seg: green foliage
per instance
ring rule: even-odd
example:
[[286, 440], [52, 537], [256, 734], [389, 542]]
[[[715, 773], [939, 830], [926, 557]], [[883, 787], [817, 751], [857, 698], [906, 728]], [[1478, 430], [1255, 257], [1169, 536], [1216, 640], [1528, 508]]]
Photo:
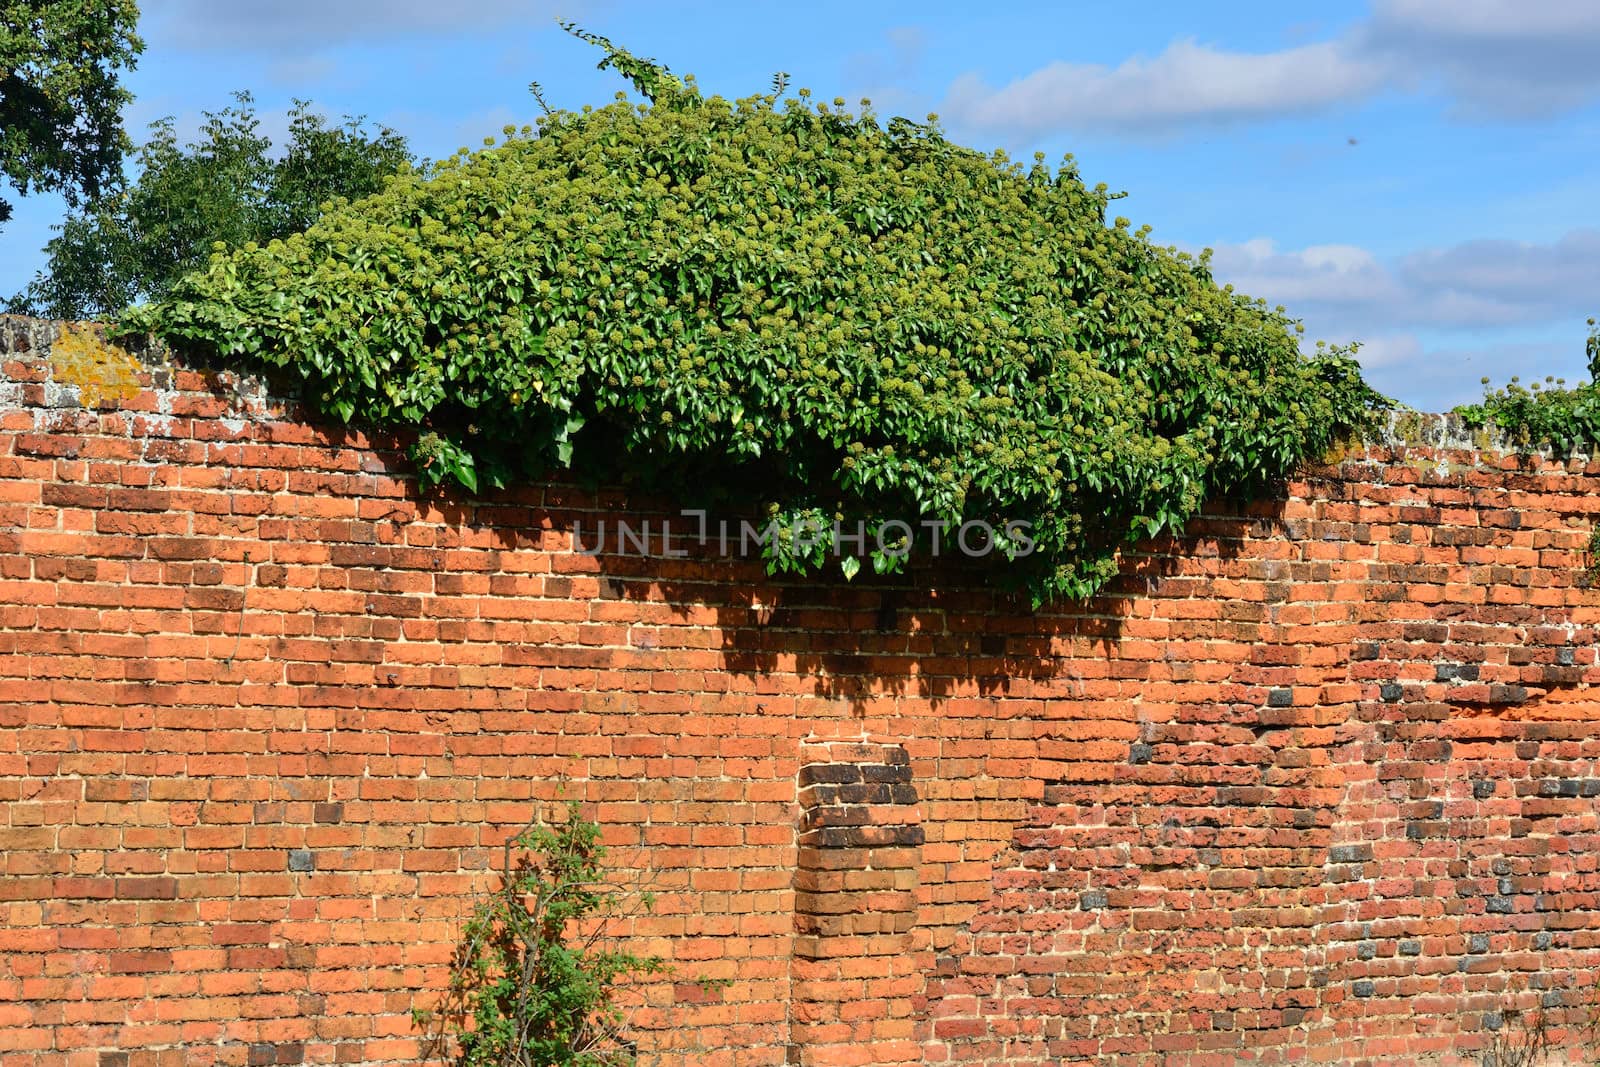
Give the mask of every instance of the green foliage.
[[442, 482], [453, 481], [462, 485], [470, 492], [475, 492], [479, 486], [473, 454], [449, 439], [429, 431], [420, 434], [410, 450], [410, 455], [417, 468], [419, 477], [424, 486], [431, 487]]
[[[415, 1011], [414, 1021], [453, 1042], [457, 1067], [622, 1067], [636, 1061], [626, 1033], [626, 1018], [618, 1003], [619, 984], [632, 976], [666, 971], [661, 959], [638, 956], [608, 947], [604, 924], [632, 902], [607, 880], [598, 823], [584, 819], [578, 803], [568, 805], [565, 820], [554, 826], [537, 821], [506, 845], [502, 886], [474, 908], [455, 959], [446, 1002], [438, 1012]], [[646, 908], [652, 902], [646, 894], [636, 901]]]
[[[120, 110], [132, 98], [119, 82], [119, 70], [133, 68], [144, 45], [136, 33], [138, 9], [131, 0], [0, 0], [0, 171], [22, 196], [36, 190], [59, 191], [72, 206], [97, 197], [120, 180], [122, 159], [128, 143], [121, 123]], [[0, 223], [10, 218], [12, 205], [0, 199]]]
[[[1035, 551], [1005, 570], [1041, 599], [1090, 594], [1114, 574], [1119, 545], [1181, 526], [1209, 495], [1257, 491], [1328, 448], [1383, 400], [1363, 383], [1348, 349], [1301, 356], [1292, 319], [1213, 283], [1206, 261], [1154, 246], [1123, 218], [1107, 224], [1108, 191], [1084, 185], [1072, 164], [1025, 167], [949, 143], [931, 117], [926, 125], [775, 94], [728, 102], [588, 34], [648, 100], [543, 116], [537, 129], [393, 181], [378, 195], [328, 213], [303, 235], [222, 255], [123, 323], [299, 383], [309, 403], [338, 417], [420, 428], [472, 457], [476, 481], [495, 486], [563, 464], [600, 479], [631, 481], [708, 505], [876, 524], [885, 519], [1031, 523]], [[813, 565], [777, 550], [772, 567]], [[998, 556], [1021, 552], [1002, 536]]]
[[1600, 445], [1600, 329], [1594, 319], [1590, 319], [1587, 351], [1591, 381], [1568, 388], [1564, 382], [1552, 378], [1524, 387], [1514, 376], [1504, 388], [1488, 389], [1489, 379], [1485, 378], [1485, 399], [1477, 404], [1460, 406], [1454, 410], [1469, 427], [1480, 428], [1491, 424], [1505, 434], [1509, 443], [1524, 449], [1550, 449], [1559, 454], [1568, 454], [1575, 450], [1590, 450]]
[[196, 142], [180, 146], [171, 118], [154, 123], [151, 138], [138, 152], [139, 179], [127, 190], [99, 199], [65, 221], [47, 247], [48, 266], [12, 306], [56, 318], [86, 318], [119, 311], [136, 301], [162, 297], [179, 277], [204, 266], [218, 243], [231, 248], [278, 239], [309, 227], [329, 201], [358, 198], [380, 190], [386, 178], [412, 163], [404, 138], [386, 127], [372, 133], [356, 118], [332, 127], [300, 100], [289, 113], [288, 143], [276, 158], [270, 140], [260, 133], [250, 95], [238, 92], [235, 106], [207, 113]]

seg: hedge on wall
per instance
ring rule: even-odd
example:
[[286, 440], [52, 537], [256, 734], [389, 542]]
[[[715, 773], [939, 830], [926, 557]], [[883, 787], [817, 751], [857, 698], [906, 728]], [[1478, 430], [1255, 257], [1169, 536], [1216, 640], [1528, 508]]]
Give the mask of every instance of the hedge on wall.
[[1590, 381], [1568, 388], [1565, 381], [1552, 378], [1523, 387], [1515, 376], [1504, 388], [1490, 388], [1490, 379], [1484, 377], [1485, 397], [1480, 403], [1458, 406], [1454, 411], [1471, 427], [1495, 426], [1513, 446], [1528, 450], [1549, 449], [1562, 456], [1576, 451], [1593, 452], [1600, 444], [1600, 325], [1591, 317], [1586, 348]]
[[[421, 429], [414, 452], [425, 482], [452, 476], [472, 491], [563, 465], [598, 478], [634, 480], [698, 504], [856, 522], [983, 519], [997, 528], [995, 548], [1038, 600], [1090, 594], [1113, 573], [1119, 545], [1181, 525], [1208, 495], [1255, 491], [1326, 448], [1380, 403], [1343, 349], [1302, 356], [1292, 319], [1213, 283], [1205, 260], [1155, 247], [1123, 218], [1107, 222], [1108, 192], [1084, 185], [1072, 164], [1025, 167], [949, 143], [936, 125], [889, 120], [775, 91], [731, 103], [589, 34], [573, 31], [600, 47], [647, 101], [551, 114], [500, 143], [394, 179], [380, 195], [335, 207], [303, 236], [220, 252], [161, 304], [130, 311], [122, 325], [297, 380], [306, 401], [336, 418]], [[782, 543], [774, 565], [818, 564], [824, 554]], [[881, 570], [900, 563], [893, 547], [874, 556]]]

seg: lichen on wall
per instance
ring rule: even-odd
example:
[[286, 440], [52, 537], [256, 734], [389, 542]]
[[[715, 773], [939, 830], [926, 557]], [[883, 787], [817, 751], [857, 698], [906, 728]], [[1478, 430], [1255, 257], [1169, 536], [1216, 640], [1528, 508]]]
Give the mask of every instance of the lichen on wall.
[[57, 384], [74, 387], [84, 408], [116, 407], [139, 394], [141, 364], [135, 357], [119, 346], [105, 340], [99, 328], [91, 324], [63, 322], [48, 355], [52, 378]]

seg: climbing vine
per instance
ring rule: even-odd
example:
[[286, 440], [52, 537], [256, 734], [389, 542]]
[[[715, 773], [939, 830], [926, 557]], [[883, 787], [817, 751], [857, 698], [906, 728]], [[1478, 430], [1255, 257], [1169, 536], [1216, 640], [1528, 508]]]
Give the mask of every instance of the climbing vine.
[[[1155, 246], [1125, 218], [1107, 218], [1113, 194], [1082, 182], [1073, 162], [1020, 164], [951, 144], [932, 115], [923, 124], [783, 91], [729, 101], [575, 27], [644, 99], [549, 113], [498, 143], [392, 179], [381, 194], [331, 209], [303, 235], [219, 252], [161, 303], [128, 313], [122, 325], [295, 381], [308, 403], [337, 419], [419, 429], [414, 455], [423, 482], [456, 481], [474, 492], [561, 466], [598, 478], [645, 485], [696, 505], [854, 523], [983, 521], [994, 530], [993, 555], [1040, 600], [1089, 595], [1114, 574], [1120, 545], [1181, 527], [1209, 495], [1256, 492], [1329, 447], [1381, 404], [1347, 349], [1302, 354], [1292, 318], [1213, 282], [1206, 259]], [[779, 540], [768, 546], [775, 567], [827, 562]], [[880, 547], [871, 553], [882, 570], [902, 561]]]
[[1456, 407], [1455, 412], [1470, 426], [1476, 428], [1492, 425], [1505, 435], [1509, 444], [1526, 449], [1550, 449], [1561, 454], [1600, 447], [1600, 327], [1593, 318], [1588, 323], [1590, 331], [1586, 346], [1591, 381], [1568, 387], [1564, 381], [1551, 379], [1525, 386], [1515, 377], [1503, 388], [1489, 388], [1489, 379], [1485, 378], [1486, 396], [1480, 403]]

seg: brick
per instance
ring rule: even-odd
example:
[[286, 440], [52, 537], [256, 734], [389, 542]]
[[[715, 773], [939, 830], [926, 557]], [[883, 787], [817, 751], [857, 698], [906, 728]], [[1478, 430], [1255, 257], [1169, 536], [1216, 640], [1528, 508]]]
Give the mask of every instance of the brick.
[[574, 555], [574, 523], [659, 527], [683, 503], [548, 481], [469, 502], [416, 491], [399, 437], [320, 427], [278, 401], [238, 401], [220, 374], [157, 361], [122, 410], [43, 409], [50, 325], [0, 320], [0, 375], [19, 406], [0, 415], [0, 934], [0, 1058], [31, 1067], [407, 1062], [420, 1053], [408, 1012], [442, 991], [466, 902], [492, 883], [505, 838], [565, 793], [604, 817], [613, 863], [658, 885], [655, 909], [620, 921], [633, 946], [674, 962], [640, 997], [643, 1049], [664, 1064], [843, 1065], [1117, 1062], [1134, 1067], [1211, 1067], [1236, 1062], [1477, 1062], [1485, 1027], [1510, 1025], [1502, 990], [1526, 989], [1522, 1005], [1582, 1013], [1600, 955], [1594, 857], [1600, 854], [1600, 718], [1589, 695], [1600, 613], [1581, 573], [1600, 464], [1372, 447], [1288, 482], [1279, 500], [1211, 504], [1183, 535], [1128, 551], [1123, 579], [1099, 601], [1032, 608], [977, 573], [919, 560], [891, 584], [773, 578], [754, 560]]

